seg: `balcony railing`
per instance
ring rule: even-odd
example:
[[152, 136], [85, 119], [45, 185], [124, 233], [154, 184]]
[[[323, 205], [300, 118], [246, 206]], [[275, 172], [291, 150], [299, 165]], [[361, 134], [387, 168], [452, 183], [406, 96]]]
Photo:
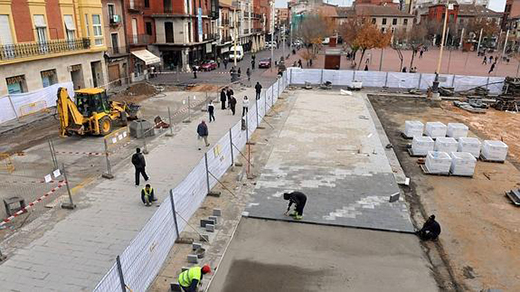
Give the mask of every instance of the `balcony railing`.
[[139, 46], [151, 44], [152, 40], [151, 36], [147, 34], [140, 34], [138, 35], [131, 35], [126, 38], [130, 41], [129, 42], [130, 46]]
[[125, 47], [107, 47], [107, 49], [106, 53], [110, 56], [118, 56], [123, 55], [127, 53], [127, 48]]
[[217, 35], [218, 34], [204, 34], [203, 39], [205, 41], [216, 39]]
[[221, 43], [224, 43], [232, 41], [232, 40], [231, 36], [225, 36], [227, 37], [222, 37], [221, 39]]
[[0, 60], [7, 60], [43, 55], [83, 50], [90, 48], [90, 39], [79, 39], [77, 40], [68, 41], [66, 40], [62, 40], [50, 41], [38, 43], [25, 43], [4, 45], [0, 45]]

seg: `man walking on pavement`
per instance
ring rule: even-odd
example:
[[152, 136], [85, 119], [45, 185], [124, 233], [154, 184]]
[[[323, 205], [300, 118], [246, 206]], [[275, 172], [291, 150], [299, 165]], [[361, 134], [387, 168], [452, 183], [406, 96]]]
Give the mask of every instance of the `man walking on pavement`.
[[237, 101], [235, 97], [232, 94], [229, 101], [229, 106], [232, 112], [232, 115], [235, 115], [235, 109]]
[[221, 107], [222, 110], [226, 109], [226, 97], [227, 99], [226, 92], [226, 88], [223, 88], [221, 91], [220, 95]]
[[215, 108], [213, 103], [210, 99], [210, 102], [208, 104], [208, 108], [207, 108], [209, 115], [209, 121], [211, 124], [211, 121], [215, 121], [214, 110]]
[[220, 57], [217, 57], [217, 60], [216, 60], [218, 68], [220, 68], [221, 61]]
[[154, 195], [154, 191], [150, 184], [146, 184], [145, 189], [144, 187], [141, 191], [141, 199], [143, 203], [146, 206], [151, 206], [152, 202], [157, 201], [157, 200]]
[[139, 187], [140, 181], [140, 175], [142, 175], [146, 182], [149, 178], [145, 171], [145, 168], [146, 164], [145, 159], [142, 153], [140, 148], [136, 148], [136, 152], [132, 157], [131, 161], [135, 168], [135, 185]]
[[250, 81], [251, 75], [251, 73], [250, 68], [247, 68], [246, 73], [248, 80], [249, 81]]
[[211, 269], [209, 265], [205, 265], [202, 267], [196, 266], [189, 269], [181, 273], [178, 277], [178, 282], [184, 292], [197, 292], [197, 287], [201, 282], [205, 274], [211, 273]]
[[227, 94], [228, 108], [230, 107], [230, 102], [231, 98], [234, 94], [234, 92], [229, 86], [226, 93]]
[[223, 61], [223, 62], [225, 69], [226, 70], [227, 70], [228, 60], [226, 57]]
[[284, 193], [283, 196], [285, 200], [289, 200], [287, 211], [283, 214], [288, 215], [291, 207], [294, 202], [295, 205], [295, 209], [294, 213], [289, 216], [293, 216], [294, 220], [301, 220], [303, 217], [303, 212], [306, 202], [307, 198], [306, 195], [301, 192], [296, 191], [289, 193]]
[[[208, 142], [207, 138], [209, 134], [208, 128], [204, 120], [203, 119], [199, 125], [198, 125], [197, 129], [198, 139], [204, 142], [206, 147], [208, 147], [210, 144]], [[201, 147], [199, 147], [198, 150], [201, 150]]]
[[491, 66], [490, 70], [489, 70], [488, 74], [491, 74], [493, 71], [496, 65], [496, 62], [494, 62]]
[[256, 95], [256, 99], [259, 100], [261, 96], [262, 85], [258, 82], [257, 82], [255, 86]]
[[254, 71], [255, 67], [255, 61], [253, 58], [251, 61], [251, 67]]

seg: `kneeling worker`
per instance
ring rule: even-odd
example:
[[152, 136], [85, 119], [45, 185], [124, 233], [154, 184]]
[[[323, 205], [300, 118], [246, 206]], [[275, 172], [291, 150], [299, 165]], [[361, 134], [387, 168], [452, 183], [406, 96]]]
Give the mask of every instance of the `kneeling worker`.
[[205, 264], [202, 268], [197, 266], [189, 269], [181, 273], [178, 278], [178, 281], [184, 292], [198, 292], [197, 287], [202, 280], [204, 274], [207, 274], [211, 272], [210, 266]]
[[440, 234], [441, 233], [441, 229], [440, 224], [436, 221], [435, 220], [435, 215], [431, 215], [423, 225], [422, 229], [417, 232], [416, 234], [423, 240], [436, 240]]
[[295, 220], [301, 220], [303, 216], [303, 212], [306, 202], [307, 198], [306, 195], [301, 192], [296, 191], [289, 193], [284, 193], [283, 195], [285, 200], [289, 200], [289, 202], [287, 210], [285, 213], [287, 216], [293, 203], [295, 204], [295, 209], [294, 213], [289, 216], [293, 216]]
[[150, 184], [146, 184], [145, 189], [144, 187], [141, 191], [141, 197], [142, 201], [145, 205], [146, 206], [151, 206], [152, 202], [157, 200], [154, 195], [154, 191], [153, 188], [151, 188]]

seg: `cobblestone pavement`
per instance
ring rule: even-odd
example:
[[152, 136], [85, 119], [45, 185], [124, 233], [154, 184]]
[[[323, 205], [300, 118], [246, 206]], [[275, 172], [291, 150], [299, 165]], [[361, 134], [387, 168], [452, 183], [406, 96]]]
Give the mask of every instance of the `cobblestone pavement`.
[[284, 192], [296, 190], [303, 191], [308, 198], [304, 213], [303, 222], [409, 232], [414, 231], [404, 199], [391, 203], [388, 198], [399, 191], [385, 152], [361, 93], [357, 93], [352, 96], [341, 96], [338, 92], [312, 91], [294, 91], [293, 97], [295, 103], [279, 137], [271, 143], [275, 144], [273, 151], [258, 181], [253, 198], [246, 209], [246, 215], [251, 217], [281, 220], [293, 220], [283, 214], [288, 203], [281, 197]]

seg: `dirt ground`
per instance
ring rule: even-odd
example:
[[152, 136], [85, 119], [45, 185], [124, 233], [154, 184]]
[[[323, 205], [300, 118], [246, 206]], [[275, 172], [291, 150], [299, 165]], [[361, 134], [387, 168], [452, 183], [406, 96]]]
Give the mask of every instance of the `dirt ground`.
[[[491, 110], [485, 115], [472, 114], [455, 108], [448, 102], [436, 104], [417, 98], [378, 96], [371, 96], [370, 99], [381, 121], [407, 176], [411, 178], [411, 183], [407, 198], [415, 217], [435, 214], [443, 228], [439, 241], [434, 244], [451, 271], [459, 291], [479, 291], [486, 288], [495, 288], [507, 291], [520, 291], [520, 225], [520, 210], [505, 197], [504, 192], [520, 186], [520, 172], [513, 163], [517, 164], [519, 156], [520, 130], [517, 126], [520, 117], [518, 115]], [[471, 131], [470, 135], [485, 139], [501, 139], [510, 146], [510, 154], [507, 163], [487, 163], [479, 161], [473, 178], [434, 176], [424, 175], [417, 164], [417, 158], [411, 158], [406, 151], [406, 145], [412, 141], [401, 138], [405, 120], [453, 122], [462, 122], [469, 126]]]

